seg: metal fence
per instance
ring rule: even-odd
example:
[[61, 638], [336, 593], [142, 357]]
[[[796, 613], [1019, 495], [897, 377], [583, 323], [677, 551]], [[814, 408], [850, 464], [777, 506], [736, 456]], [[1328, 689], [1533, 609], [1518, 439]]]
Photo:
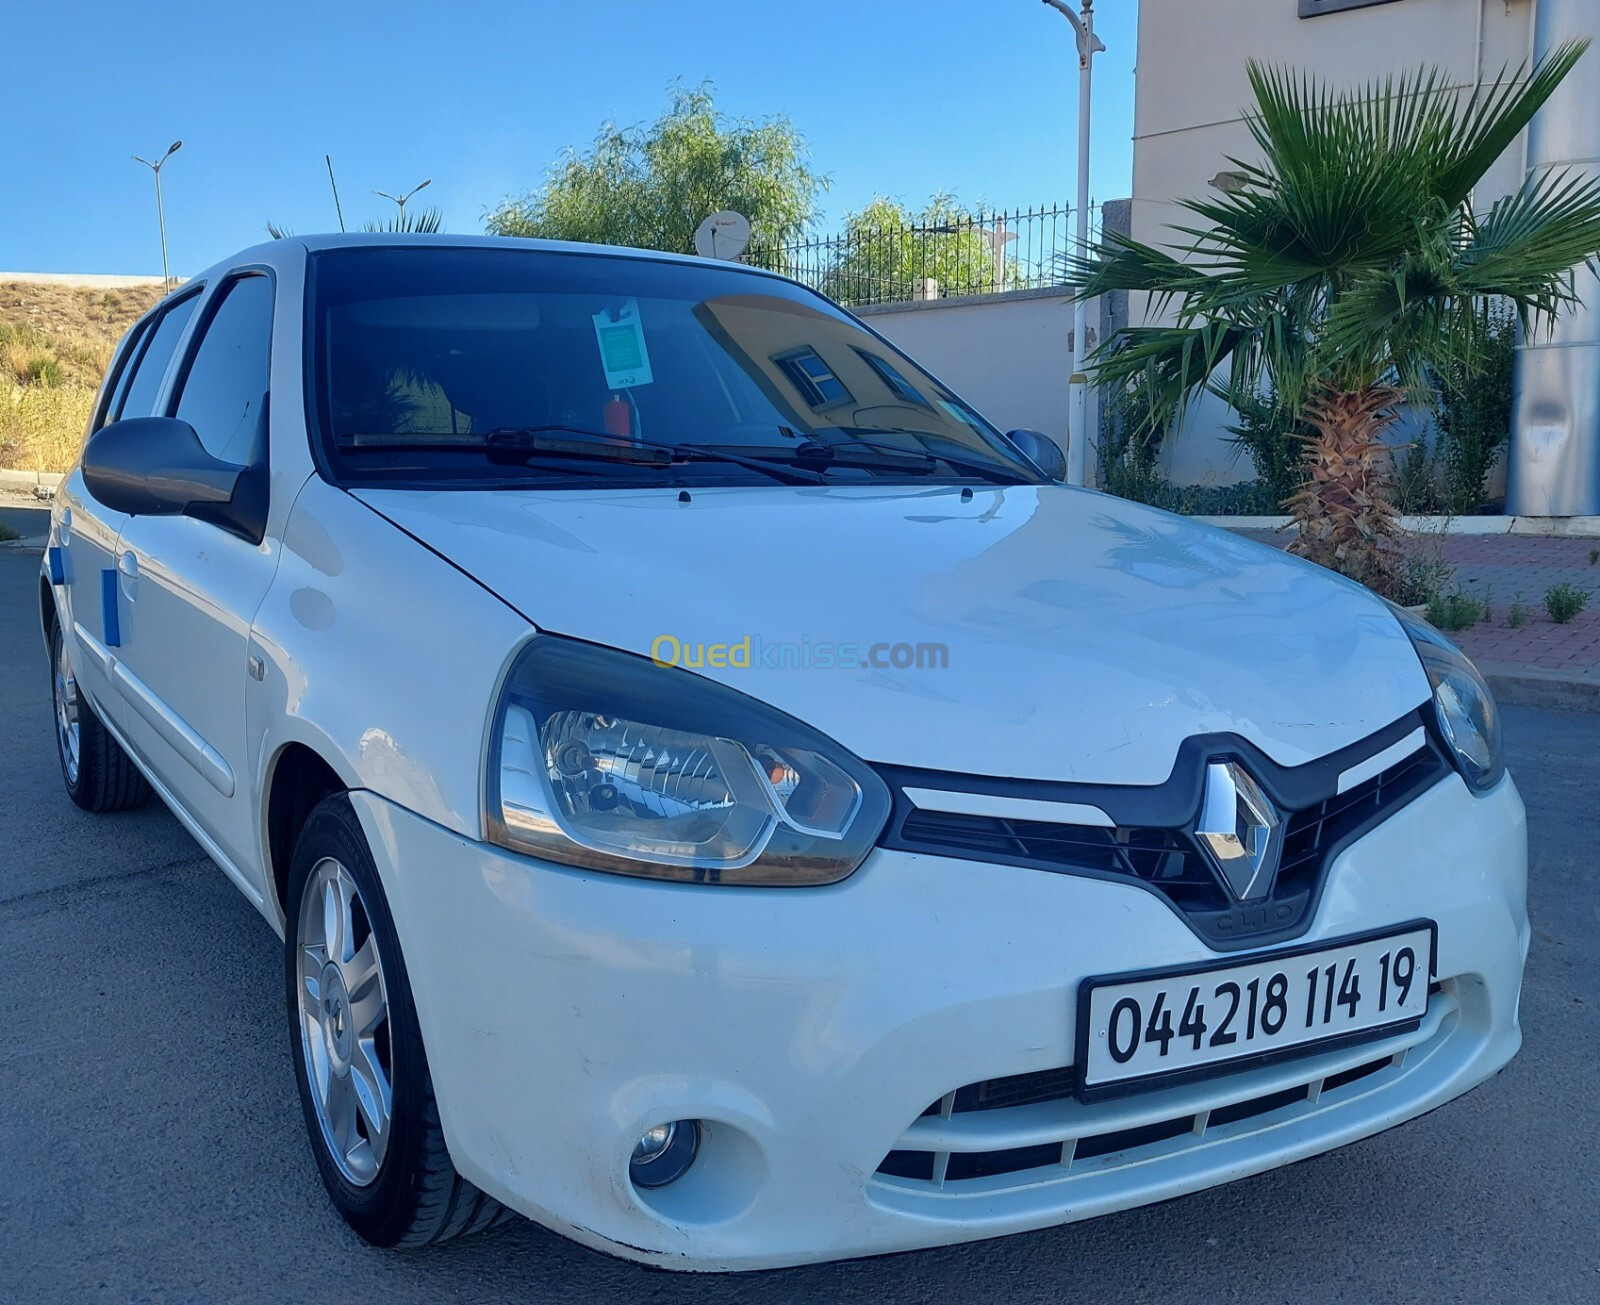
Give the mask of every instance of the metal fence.
[[[745, 261], [796, 278], [848, 306], [1000, 293], [1065, 285], [1067, 277], [1064, 259], [1073, 249], [1075, 221], [1065, 205], [1027, 210], [963, 212], [933, 223], [858, 227], [837, 235], [751, 249]], [[1091, 240], [1098, 225], [1098, 205], [1090, 205]]]

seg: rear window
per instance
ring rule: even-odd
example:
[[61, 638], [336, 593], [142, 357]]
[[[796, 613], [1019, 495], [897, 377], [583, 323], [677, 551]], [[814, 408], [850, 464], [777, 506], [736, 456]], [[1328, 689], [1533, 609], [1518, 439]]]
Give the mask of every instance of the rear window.
[[586, 456], [588, 445], [611, 441], [657, 448], [708, 447], [774, 463], [804, 465], [838, 480], [968, 480], [974, 467], [1001, 481], [1037, 479], [996, 430], [930, 376], [828, 301], [787, 281], [739, 270], [640, 257], [542, 251], [425, 247], [325, 251], [313, 256], [308, 349], [310, 397], [327, 463], [341, 483], [479, 484], [515, 480], [562, 486], [606, 480], [636, 483], [763, 483], [771, 480], [753, 468], [697, 456], [654, 464]]

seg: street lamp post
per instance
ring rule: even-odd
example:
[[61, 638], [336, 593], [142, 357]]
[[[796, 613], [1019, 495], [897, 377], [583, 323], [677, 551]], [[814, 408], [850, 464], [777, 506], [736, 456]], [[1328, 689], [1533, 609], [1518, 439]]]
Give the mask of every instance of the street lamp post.
[[131, 156], [134, 160], [150, 168], [154, 174], [158, 207], [158, 221], [163, 263], [163, 287], [164, 293], [171, 289], [171, 282], [164, 222], [164, 206], [161, 182], [161, 168], [168, 158], [182, 147], [182, 140], [175, 140], [158, 160], [153, 161], [137, 156]]
[[401, 232], [405, 231], [405, 205], [414, 195], [431, 184], [431, 179], [426, 179], [404, 195], [398, 196], [376, 190], [372, 193], [396, 203], [399, 211], [397, 229]]
[[[1089, 169], [1092, 60], [1095, 53], [1104, 51], [1105, 47], [1094, 34], [1092, 0], [1082, 0], [1081, 18], [1064, 0], [1042, 0], [1071, 23], [1074, 29], [1079, 58], [1079, 88], [1077, 178], [1076, 243], [1079, 256], [1087, 256], [1088, 246]], [[1067, 453], [1067, 479], [1070, 484], [1083, 485], [1086, 477], [1087, 405], [1088, 380], [1084, 369], [1087, 329], [1087, 302], [1082, 296], [1074, 294], [1073, 368], [1069, 383], [1069, 443]]]

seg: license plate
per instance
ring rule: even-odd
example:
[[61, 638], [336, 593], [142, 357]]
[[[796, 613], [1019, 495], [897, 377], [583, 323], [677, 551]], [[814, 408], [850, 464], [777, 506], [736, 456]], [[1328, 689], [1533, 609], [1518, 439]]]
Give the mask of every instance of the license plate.
[[1078, 1094], [1084, 1100], [1207, 1077], [1280, 1058], [1414, 1028], [1426, 1010], [1434, 964], [1435, 924], [1419, 920], [1391, 930], [1279, 952], [1242, 961], [1090, 978], [1080, 988], [1077, 1048]]

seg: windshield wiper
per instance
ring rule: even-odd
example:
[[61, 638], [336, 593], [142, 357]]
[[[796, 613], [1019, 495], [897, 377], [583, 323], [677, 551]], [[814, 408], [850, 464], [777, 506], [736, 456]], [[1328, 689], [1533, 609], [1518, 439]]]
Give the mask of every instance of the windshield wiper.
[[[388, 436], [348, 435], [341, 437], [340, 450], [342, 454], [381, 454], [392, 455], [438, 453], [464, 453], [481, 454], [485, 448], [484, 441], [446, 438], [447, 432], [430, 432], [423, 438], [396, 439]], [[609, 460], [589, 459], [575, 461], [529, 449], [525, 455], [514, 460], [517, 465], [528, 465], [539, 459], [546, 466], [571, 474], [587, 477], [607, 474], [612, 465]]]
[[670, 465], [670, 453], [661, 447], [627, 439], [606, 432], [562, 425], [542, 425], [526, 427], [499, 427], [492, 429], [483, 437], [482, 446], [491, 462], [523, 462], [530, 455], [548, 455], [558, 457], [573, 457], [586, 461], [599, 461], [662, 467]]
[[[819, 440], [814, 433], [797, 448], [797, 458], [803, 458], [807, 450], [827, 451], [826, 462], [857, 448], [898, 455], [902, 458], [921, 463], [925, 470], [932, 471], [935, 461], [941, 461], [954, 468], [1000, 483], [1027, 483], [1021, 474], [1005, 465], [938, 451], [916, 448], [862, 438], [856, 433], [870, 428], [836, 427], [848, 433], [849, 438], [837, 440]], [[903, 464], [865, 464], [869, 467], [879, 465], [889, 470], [909, 469]], [[861, 462], [851, 459], [848, 465], [861, 467]], [[901, 433], [886, 430], [881, 433]]]
[[[576, 426], [546, 425], [529, 427], [497, 428], [487, 433], [483, 445], [492, 461], [514, 460], [522, 453], [545, 454], [667, 468], [675, 461], [697, 458], [745, 467], [786, 483], [825, 484], [826, 480], [820, 473], [735, 453], [711, 445], [652, 442]], [[566, 435], [569, 439], [552, 438]]]

